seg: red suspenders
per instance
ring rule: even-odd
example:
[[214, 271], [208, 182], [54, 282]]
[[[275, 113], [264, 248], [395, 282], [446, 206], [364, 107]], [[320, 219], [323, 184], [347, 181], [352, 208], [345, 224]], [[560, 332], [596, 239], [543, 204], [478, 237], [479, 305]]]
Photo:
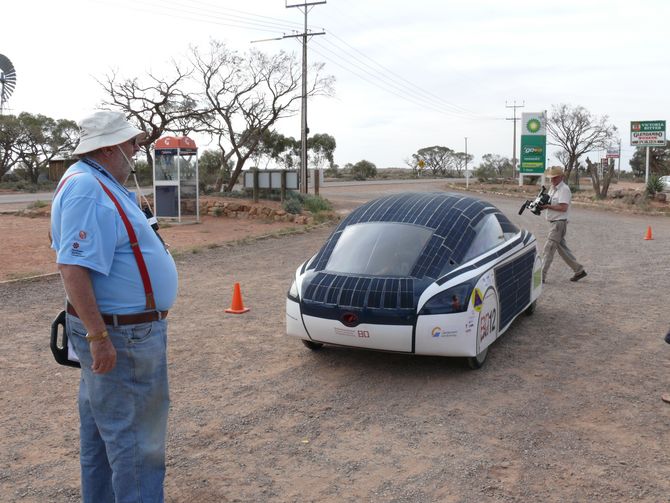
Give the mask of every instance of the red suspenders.
[[[150, 310], [155, 310], [156, 308], [154, 297], [149, 274], [134, 230], [126, 214], [117, 199], [109, 189], [96, 177], [96, 179], [102, 188], [114, 204], [118, 211], [128, 234], [130, 245], [132, 250], [139, 270], [145, 293], [145, 309]], [[54, 198], [62, 188], [66, 180], [75, 175], [82, 173], [78, 172], [69, 175], [61, 180], [54, 194]]]

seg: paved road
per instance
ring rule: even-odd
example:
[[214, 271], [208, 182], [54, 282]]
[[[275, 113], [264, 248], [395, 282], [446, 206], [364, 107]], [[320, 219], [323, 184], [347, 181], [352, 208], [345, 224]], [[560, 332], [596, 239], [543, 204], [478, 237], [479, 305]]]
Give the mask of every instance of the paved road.
[[[417, 180], [385, 180], [363, 181], [339, 182], [325, 182], [321, 184], [322, 195], [327, 198], [328, 189], [340, 187], [390, 185], [401, 185], [409, 187], [416, 185], [424, 185], [431, 182], [442, 183], [465, 183], [465, 180], [461, 178], [437, 179], [431, 180], [426, 178]], [[28, 204], [37, 201], [51, 201], [54, 192], [50, 191], [48, 192], [39, 192], [31, 193], [27, 192], [7, 193], [0, 193], [0, 205], [10, 204], [14, 205], [19, 204]], [[142, 190], [145, 195], [151, 193], [153, 189], [152, 187], [143, 187]]]

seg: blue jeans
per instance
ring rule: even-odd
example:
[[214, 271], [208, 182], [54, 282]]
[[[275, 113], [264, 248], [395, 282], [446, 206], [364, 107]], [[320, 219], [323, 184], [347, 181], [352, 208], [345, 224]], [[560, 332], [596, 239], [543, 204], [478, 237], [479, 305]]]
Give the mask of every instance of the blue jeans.
[[106, 328], [117, 353], [116, 367], [107, 374], [97, 375], [90, 370], [92, 359], [88, 343], [85, 339], [86, 330], [80, 319], [67, 314], [67, 335], [81, 362], [81, 375], [79, 395], [80, 430], [80, 455], [83, 503], [160, 503], [164, 502], [163, 487], [165, 472], [165, 444], [169, 403], [166, 350], [167, 342], [167, 320]]

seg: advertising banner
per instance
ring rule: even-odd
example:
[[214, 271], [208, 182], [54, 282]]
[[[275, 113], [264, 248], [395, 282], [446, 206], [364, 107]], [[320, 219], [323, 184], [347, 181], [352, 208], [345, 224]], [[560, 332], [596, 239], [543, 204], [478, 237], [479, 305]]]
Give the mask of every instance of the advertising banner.
[[541, 174], [545, 171], [546, 165], [546, 117], [544, 113], [522, 113], [522, 125], [521, 146], [519, 172], [522, 174]]
[[666, 120], [659, 120], [655, 121], [631, 121], [631, 146], [666, 146], [666, 141], [665, 133], [666, 129]]

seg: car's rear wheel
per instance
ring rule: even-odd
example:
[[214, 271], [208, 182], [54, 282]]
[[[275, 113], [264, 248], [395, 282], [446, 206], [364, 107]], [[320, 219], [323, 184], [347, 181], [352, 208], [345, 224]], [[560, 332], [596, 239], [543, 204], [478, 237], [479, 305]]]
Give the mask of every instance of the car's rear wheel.
[[321, 349], [323, 346], [323, 344], [309, 340], [302, 340], [302, 342], [305, 346], [311, 350], [315, 351]]
[[528, 316], [532, 315], [535, 312], [536, 304], [537, 301], [533, 301], [526, 309], [524, 312]]
[[476, 356], [467, 358], [469, 367], [472, 369], [478, 369], [483, 366], [486, 359], [489, 347], [488, 347], [483, 350]]

